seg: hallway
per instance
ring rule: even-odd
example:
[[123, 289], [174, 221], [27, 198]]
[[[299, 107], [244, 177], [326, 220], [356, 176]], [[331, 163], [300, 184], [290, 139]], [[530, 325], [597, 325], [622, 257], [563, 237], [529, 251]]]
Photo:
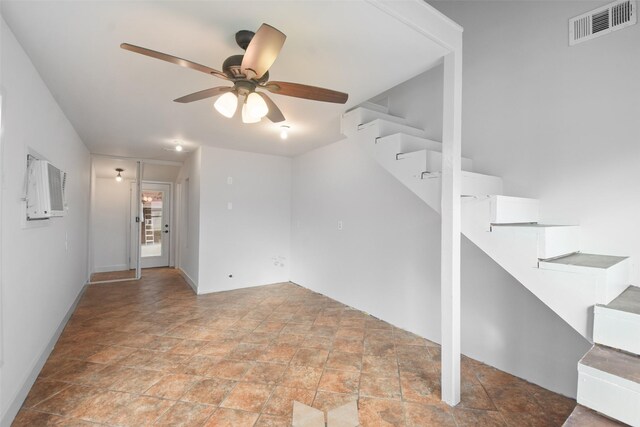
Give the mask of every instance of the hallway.
[[576, 402], [463, 356], [462, 369], [463, 376], [462, 403], [452, 409], [439, 402], [439, 346], [307, 289], [288, 283], [196, 296], [175, 269], [147, 269], [140, 282], [124, 282], [89, 286], [14, 422], [13, 426], [74, 425], [102, 425], [290, 426], [293, 400], [326, 410], [357, 399], [361, 426], [501, 426], [561, 426]]

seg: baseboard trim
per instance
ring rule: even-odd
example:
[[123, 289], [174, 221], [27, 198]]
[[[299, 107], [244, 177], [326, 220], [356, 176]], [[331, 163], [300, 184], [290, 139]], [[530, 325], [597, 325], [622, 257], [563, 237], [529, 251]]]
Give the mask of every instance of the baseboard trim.
[[89, 285], [85, 284], [80, 291], [74, 301], [61, 321], [58, 327], [36, 361], [30, 372], [24, 381], [22, 386], [12, 400], [6, 411], [1, 417], [0, 422], [0, 427], [10, 427], [13, 421], [47, 360], [66, 325], [76, 308], [79, 302]]
[[177, 268], [178, 271], [182, 277], [192, 289], [197, 296], [198, 294], [198, 289], [197, 285], [192, 279], [183, 269], [179, 268]]

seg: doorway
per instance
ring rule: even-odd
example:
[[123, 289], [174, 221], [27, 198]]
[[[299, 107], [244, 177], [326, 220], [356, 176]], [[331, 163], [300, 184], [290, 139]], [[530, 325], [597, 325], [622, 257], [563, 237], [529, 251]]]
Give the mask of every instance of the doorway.
[[[139, 232], [133, 232], [136, 225], [134, 217], [132, 223], [132, 246], [140, 245], [140, 256], [141, 268], [166, 267], [170, 265], [170, 249], [171, 241], [170, 237], [171, 227], [172, 184], [168, 183], [148, 182], [142, 181], [141, 196], [139, 200], [141, 207], [140, 227]], [[132, 204], [136, 204], [136, 200], [132, 200]], [[132, 197], [136, 194], [131, 191]]]

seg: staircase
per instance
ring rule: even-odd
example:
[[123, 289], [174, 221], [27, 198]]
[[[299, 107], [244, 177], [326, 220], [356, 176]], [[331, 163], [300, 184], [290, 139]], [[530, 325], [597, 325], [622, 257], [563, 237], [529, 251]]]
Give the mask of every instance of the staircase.
[[[596, 343], [579, 363], [578, 407], [566, 425], [589, 425], [578, 419], [578, 424], [569, 424], [580, 416], [602, 417], [580, 405], [591, 408], [607, 416], [640, 427], [640, 320], [640, 288], [630, 286], [630, 260], [626, 257], [581, 253], [580, 248], [580, 226], [573, 224], [539, 224], [539, 201], [535, 199], [507, 196], [503, 192], [502, 178], [473, 172], [473, 159], [463, 158], [461, 184], [462, 233], [534, 294], [586, 339]], [[391, 174], [437, 212], [440, 212], [442, 147], [440, 142], [427, 139], [424, 131], [408, 125], [405, 119], [388, 114], [384, 107], [369, 105], [355, 108], [343, 114], [341, 120], [341, 133], [357, 144]], [[618, 362], [623, 368], [614, 368]]]

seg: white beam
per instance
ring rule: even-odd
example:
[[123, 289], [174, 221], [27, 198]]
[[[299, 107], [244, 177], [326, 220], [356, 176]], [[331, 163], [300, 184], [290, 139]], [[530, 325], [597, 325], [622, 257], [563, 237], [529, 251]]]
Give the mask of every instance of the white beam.
[[462, 55], [461, 49], [456, 49], [444, 57], [443, 124], [441, 218], [441, 328], [442, 337], [441, 376], [441, 392], [442, 400], [449, 405], [454, 406], [460, 402], [460, 243], [461, 221], [460, 193], [461, 187], [461, 119]]

